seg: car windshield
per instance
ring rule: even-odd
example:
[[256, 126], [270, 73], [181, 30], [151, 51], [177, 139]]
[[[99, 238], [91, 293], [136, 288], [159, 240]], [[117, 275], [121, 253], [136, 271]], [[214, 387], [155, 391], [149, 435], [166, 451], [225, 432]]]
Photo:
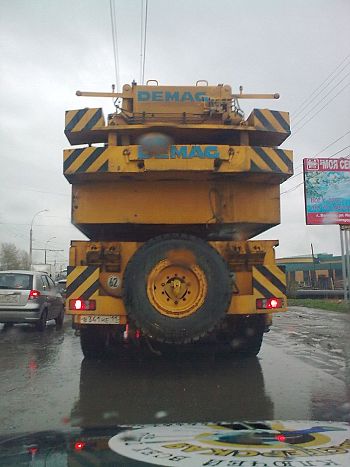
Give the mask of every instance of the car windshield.
[[[329, 450], [348, 450], [350, 467], [350, 438], [340, 437], [342, 423], [350, 423], [350, 0], [7, 0], [0, 0], [0, 158], [0, 465], [15, 465], [1, 460], [1, 435], [56, 431], [85, 433], [88, 445], [84, 453], [108, 444], [88, 438], [93, 431], [107, 428], [113, 433], [124, 426], [155, 425], [142, 439], [154, 465], [195, 467], [204, 455], [201, 466], [270, 467], [269, 463], [253, 457], [263, 444], [286, 451], [284, 458], [277, 453], [273, 467], [326, 467]], [[86, 463], [73, 456], [67, 460], [69, 465], [119, 465], [86, 459]], [[303, 461], [303, 450], [323, 449], [317, 462]], [[201, 424], [199, 433], [195, 425], [177, 439], [182, 424]], [[165, 438], [158, 458], [153, 436]], [[338, 436], [327, 432], [328, 421], [338, 424]], [[293, 448], [289, 431], [304, 441]], [[41, 448], [28, 441], [36, 457], [42, 456]], [[244, 444], [246, 456], [235, 456], [237, 446]], [[140, 449], [131, 436], [127, 450]], [[313, 430], [322, 421], [324, 433]], [[298, 422], [292, 431], [286, 421]], [[224, 425], [232, 432], [220, 434]]]
[[0, 289], [15, 289], [32, 290], [33, 276], [29, 274], [15, 273], [0, 273]]

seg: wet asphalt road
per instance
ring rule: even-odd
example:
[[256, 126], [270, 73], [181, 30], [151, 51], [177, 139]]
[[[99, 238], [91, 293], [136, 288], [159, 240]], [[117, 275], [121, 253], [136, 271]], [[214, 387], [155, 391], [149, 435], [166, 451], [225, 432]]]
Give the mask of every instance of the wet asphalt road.
[[205, 356], [192, 358], [184, 357], [170, 361], [159, 357], [140, 361], [133, 358], [117, 358], [103, 362], [84, 360], [80, 348], [79, 338], [75, 337], [68, 317], [63, 330], [56, 330], [53, 321], [43, 334], [28, 326], [17, 326], [7, 329], [0, 328], [0, 433], [55, 429], [69, 426], [94, 427], [121, 424], [218, 421], [239, 419], [254, 420], [288, 419], [301, 420], [308, 419], [350, 421], [350, 315], [299, 308], [293, 308], [288, 312], [275, 317], [273, 330], [265, 336], [264, 344], [258, 358], [243, 360]]

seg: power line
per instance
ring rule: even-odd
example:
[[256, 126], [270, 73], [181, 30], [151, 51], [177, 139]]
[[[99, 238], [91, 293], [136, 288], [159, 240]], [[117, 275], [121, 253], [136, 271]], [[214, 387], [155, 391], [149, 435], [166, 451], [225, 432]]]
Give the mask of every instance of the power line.
[[[347, 135], [350, 133], [350, 130], [347, 131], [347, 132], [339, 137], [335, 140], [333, 141], [323, 148], [317, 153], [313, 156], [315, 158], [325, 151], [325, 150], [329, 148], [342, 139]], [[303, 165], [301, 164], [299, 164], [299, 165], [294, 168], [297, 169]], [[293, 177], [294, 176], [290, 177], [293, 178]]]
[[282, 195], [286, 194], [295, 190], [302, 185], [303, 185], [304, 182], [302, 182], [297, 185], [285, 191], [280, 193], [280, 195]]
[[332, 158], [336, 155], [343, 151], [344, 150], [350, 148], [350, 145], [349, 145], [345, 147], [335, 153], [328, 157], [328, 158]]
[[142, 74], [143, 56], [143, 39], [144, 31], [143, 27], [144, 7], [144, 0], [141, 0], [141, 6], [140, 25], [140, 66], [139, 83], [142, 84]]
[[118, 43], [117, 28], [116, 19], [115, 0], [110, 0], [110, 9], [111, 27], [112, 33], [113, 53], [114, 63], [116, 83], [117, 92], [118, 92], [120, 87], [119, 70], [119, 58]]
[[319, 106], [322, 101], [338, 87], [350, 74], [350, 70], [330, 91], [326, 94], [322, 96], [320, 100], [310, 109], [309, 110], [305, 115], [298, 119], [297, 120], [294, 124], [296, 126], [298, 126], [300, 122], [304, 120], [313, 110]]
[[[350, 56], [350, 54], [343, 59], [343, 60], [326, 78], [310, 95], [310, 96], [303, 101], [292, 114], [295, 117], [300, 114], [303, 110], [304, 109], [310, 105], [313, 101], [323, 90], [328, 87], [328, 83], [324, 88], [324, 89], [321, 89], [324, 84], [331, 78], [332, 78], [335, 73], [337, 76], [350, 64], [348, 63], [336, 74], [337, 70], [347, 61]], [[307, 103], [311, 98], [311, 100], [306, 106], [303, 104]], [[315, 95], [314, 97], [315, 93], [317, 93], [316, 96]]]
[[326, 150], [327, 149], [343, 138], [350, 133], [350, 130], [347, 131], [347, 132], [332, 142], [330, 143], [317, 153], [314, 157], [316, 157]]
[[302, 129], [312, 120], [338, 96], [342, 92], [350, 85], [350, 82], [349, 82], [334, 96], [323, 106], [314, 114], [300, 127], [295, 130], [291, 137], [295, 136], [295, 134], [296, 134]]
[[[345, 147], [336, 152], [326, 158], [332, 158], [337, 155], [341, 152], [345, 150], [346, 149], [350, 148], [350, 145], [349, 145]], [[298, 176], [303, 174], [303, 171], [301, 171], [297, 173], [292, 175], [288, 180], [289, 181], [294, 178]], [[287, 192], [292, 191], [302, 184], [303, 182], [302, 183], [297, 185], [286, 191], [281, 193], [282, 194], [289, 193]], [[347, 156], [349, 155], [345, 156], [343, 157], [349, 157]], [[302, 167], [302, 164], [301, 165]]]
[[145, 67], [146, 57], [146, 51], [147, 37], [147, 33], [148, 13], [148, 0], [146, 0], [145, 3], [145, 10], [144, 29], [143, 48], [143, 54], [142, 73], [142, 77], [141, 84], [144, 84]]

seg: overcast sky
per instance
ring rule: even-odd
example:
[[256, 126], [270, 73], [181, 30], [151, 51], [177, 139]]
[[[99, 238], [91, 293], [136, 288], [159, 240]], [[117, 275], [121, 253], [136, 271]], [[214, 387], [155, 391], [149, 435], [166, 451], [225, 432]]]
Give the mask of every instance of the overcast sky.
[[[192, 84], [199, 79], [207, 79], [210, 84], [226, 83], [236, 90], [242, 84], [246, 92], [280, 92], [280, 101], [242, 102], [242, 106], [248, 116], [253, 107], [267, 107], [291, 112], [292, 124], [297, 131], [282, 146], [294, 150], [295, 172], [300, 172], [302, 157], [311, 157], [350, 130], [350, 85], [350, 55], [350, 0], [344, 0], [214, 0], [149, 0], [145, 79], [158, 79], [161, 84], [181, 85]], [[1, 107], [0, 242], [14, 242], [19, 247], [28, 250], [30, 221], [36, 212], [46, 208], [50, 211], [36, 217], [34, 225], [34, 247], [43, 248], [46, 244], [53, 249], [63, 249], [63, 253], [50, 253], [49, 259], [64, 262], [67, 257], [70, 240], [84, 238], [70, 223], [70, 186], [62, 174], [62, 149], [70, 147], [64, 136], [64, 110], [103, 106], [106, 114], [114, 109], [107, 99], [77, 98], [75, 94], [76, 89], [86, 90], [109, 91], [115, 81], [109, 0], [0, 0], [0, 103]], [[282, 223], [260, 237], [280, 240], [278, 256], [309, 254], [311, 241], [316, 252], [340, 253], [338, 226], [305, 226], [302, 186], [281, 196]], [[121, 83], [129, 83], [140, 76], [140, 26], [141, 0], [116, 0], [120, 77]], [[350, 155], [350, 142], [350, 133], [321, 154], [325, 158], [340, 150], [339, 156]], [[315, 98], [314, 90], [334, 71], [323, 92], [307, 108], [300, 107], [306, 99]], [[281, 186], [282, 193], [296, 186], [303, 180], [299, 174]], [[43, 252], [37, 252], [33, 259], [39, 263], [43, 258]]]

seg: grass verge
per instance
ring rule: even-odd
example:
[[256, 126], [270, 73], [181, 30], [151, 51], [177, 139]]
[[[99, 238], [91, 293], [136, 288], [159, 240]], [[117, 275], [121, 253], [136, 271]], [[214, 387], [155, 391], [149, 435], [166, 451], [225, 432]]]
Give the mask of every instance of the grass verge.
[[312, 308], [316, 308], [330, 311], [345, 312], [350, 312], [350, 307], [349, 303], [344, 302], [344, 300], [334, 299], [288, 299], [288, 306], [302, 306]]

